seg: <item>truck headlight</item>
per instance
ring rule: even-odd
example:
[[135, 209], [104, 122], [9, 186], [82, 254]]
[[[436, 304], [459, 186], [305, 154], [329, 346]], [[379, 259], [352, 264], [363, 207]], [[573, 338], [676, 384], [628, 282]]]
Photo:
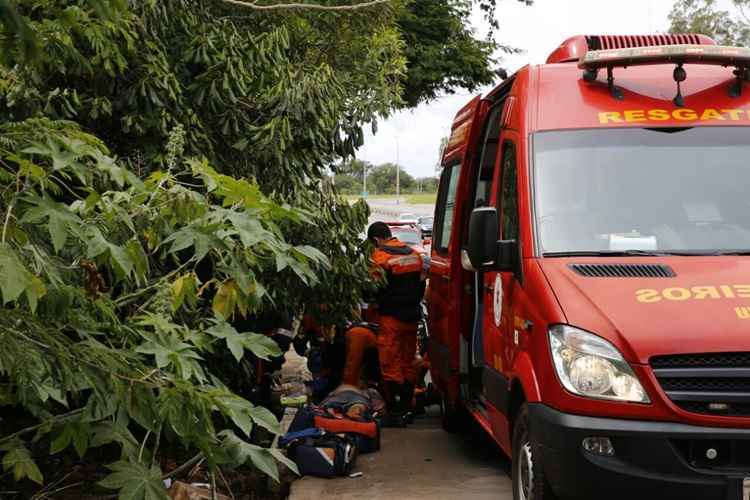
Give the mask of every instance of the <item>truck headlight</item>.
[[645, 391], [629, 365], [623, 358], [619, 351], [609, 342], [595, 335], [567, 325], [554, 325], [549, 330], [549, 335], [552, 357], [557, 374], [564, 387], [572, 393], [586, 397], [643, 403], [649, 403], [650, 401]]

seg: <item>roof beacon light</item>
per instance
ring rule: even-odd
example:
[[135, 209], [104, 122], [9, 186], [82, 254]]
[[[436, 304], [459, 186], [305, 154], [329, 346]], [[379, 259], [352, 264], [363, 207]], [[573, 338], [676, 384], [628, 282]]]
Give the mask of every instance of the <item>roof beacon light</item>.
[[680, 83], [686, 80], [686, 74], [683, 64], [704, 64], [735, 68], [734, 74], [737, 78], [728, 91], [733, 98], [741, 95], [744, 82], [750, 81], [750, 49], [740, 47], [701, 45], [689, 45], [672, 45], [600, 50], [591, 50], [579, 59], [578, 67], [582, 69], [584, 80], [588, 82], [595, 81], [600, 68], [606, 68], [608, 75], [607, 84], [613, 96], [621, 100], [621, 90], [614, 86], [612, 69], [616, 67], [625, 68], [630, 66], [667, 64], [672, 63], [676, 65], [673, 76], [678, 85], [678, 91], [674, 101], [677, 106], [684, 106], [684, 99], [681, 94]]

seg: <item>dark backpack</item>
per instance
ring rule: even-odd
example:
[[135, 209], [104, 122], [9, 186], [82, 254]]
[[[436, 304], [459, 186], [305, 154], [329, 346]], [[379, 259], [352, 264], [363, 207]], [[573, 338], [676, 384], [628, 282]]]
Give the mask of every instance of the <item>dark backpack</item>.
[[358, 451], [355, 439], [346, 435], [325, 433], [319, 436], [305, 437], [292, 440], [287, 444], [288, 456], [295, 462], [301, 475], [309, 475], [318, 477], [329, 478], [348, 475], [352, 470], [356, 462]]

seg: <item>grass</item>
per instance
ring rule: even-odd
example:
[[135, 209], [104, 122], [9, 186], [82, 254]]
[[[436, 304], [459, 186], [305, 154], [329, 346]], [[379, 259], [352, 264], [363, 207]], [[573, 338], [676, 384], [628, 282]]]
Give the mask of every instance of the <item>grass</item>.
[[406, 202], [409, 204], [436, 204], [436, 193], [417, 193], [419, 194], [406, 195]]
[[[395, 198], [395, 195], [389, 194], [369, 194], [367, 198], [370, 199], [390, 199]], [[358, 194], [356, 195], [344, 195], [345, 198], [351, 201], [361, 200], [362, 196]]]
[[[417, 194], [405, 194], [401, 196], [407, 204], [435, 204], [436, 200], [436, 193], [419, 193]], [[390, 194], [379, 194], [375, 195], [371, 194], [366, 198], [371, 200], [384, 199], [394, 199], [396, 195]], [[360, 199], [361, 195], [344, 195], [344, 198], [350, 201], [356, 201]]]

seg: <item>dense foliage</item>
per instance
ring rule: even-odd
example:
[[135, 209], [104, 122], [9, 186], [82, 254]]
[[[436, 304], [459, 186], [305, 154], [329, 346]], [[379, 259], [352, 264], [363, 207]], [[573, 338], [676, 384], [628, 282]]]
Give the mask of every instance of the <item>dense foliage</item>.
[[708, 35], [715, 39], [720, 44], [729, 45], [750, 46], [750, 18], [746, 15], [746, 11], [750, 6], [750, 0], [732, 0], [734, 11], [729, 11], [721, 8], [716, 0], [678, 0], [669, 16], [671, 24], [670, 31], [674, 33], [700, 33]]
[[418, 0], [409, 3], [397, 19], [402, 32], [405, 45], [404, 53], [407, 60], [407, 73], [404, 82], [403, 98], [407, 106], [414, 106], [421, 101], [434, 99], [440, 95], [453, 92], [457, 88], [474, 91], [481, 86], [498, 81], [497, 63], [492, 54], [500, 48], [509, 49], [496, 43], [490, 38], [485, 40], [477, 39], [468, 22], [473, 2], [469, 0]]
[[[249, 462], [276, 476], [275, 458], [287, 462], [277, 450], [261, 448], [247, 441], [255, 424], [278, 433], [278, 422], [268, 410], [253, 405], [225, 386], [225, 365], [210, 362], [218, 351], [230, 351], [238, 367], [247, 351], [263, 359], [280, 353], [271, 339], [254, 332], [238, 332], [227, 320], [258, 308], [278, 279], [300, 286], [315, 280], [316, 272], [329, 265], [325, 256], [312, 247], [288, 244], [279, 228], [283, 224], [300, 225], [311, 222], [304, 211], [277, 204], [263, 195], [255, 183], [218, 174], [205, 160], [180, 160], [180, 133], [174, 134], [166, 170], [152, 173], [143, 181], [119, 165], [99, 140], [69, 123], [35, 119], [0, 128], [3, 226], [0, 238], [0, 292], [4, 306], [0, 321], [0, 403], [3, 407], [3, 466], [17, 481], [26, 477], [41, 484], [44, 479], [30, 452], [46, 445], [52, 454], [71, 448], [82, 458], [90, 447], [117, 444], [120, 458], [109, 467], [149, 479], [144, 488], [162, 486], [156, 455], [160, 440], [178, 441], [181, 447], [200, 450], [212, 464]], [[111, 487], [137, 488], [132, 482], [118, 482], [116, 472], [101, 484]], [[19, 429], [32, 416], [39, 424]]]

